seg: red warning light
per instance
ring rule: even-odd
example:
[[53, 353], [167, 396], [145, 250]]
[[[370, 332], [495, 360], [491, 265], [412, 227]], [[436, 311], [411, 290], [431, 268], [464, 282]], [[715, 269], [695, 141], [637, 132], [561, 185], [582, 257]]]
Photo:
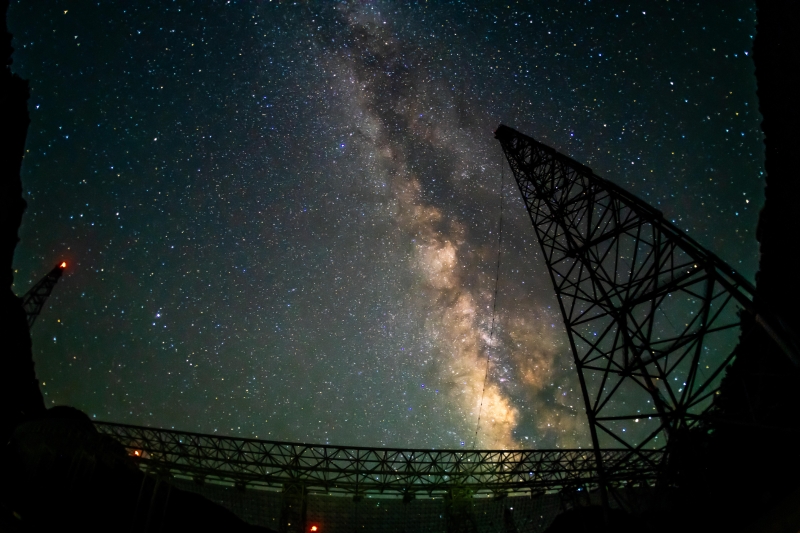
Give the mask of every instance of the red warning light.
[[67, 265], [68, 264], [64, 261], [65, 262], [61, 262], [59, 266], [61, 269], [65, 269]]
[[316, 525], [312, 525], [310, 529], [311, 533], [319, 531], [318, 530], [318, 527]]

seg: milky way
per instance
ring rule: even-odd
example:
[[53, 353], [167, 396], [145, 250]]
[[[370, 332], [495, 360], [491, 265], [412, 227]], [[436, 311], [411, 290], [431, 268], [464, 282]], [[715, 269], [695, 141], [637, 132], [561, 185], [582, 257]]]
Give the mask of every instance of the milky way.
[[[62, 258], [71, 264], [32, 333], [37, 370], [48, 405], [72, 404], [98, 419], [269, 439], [386, 446], [498, 448], [588, 446], [588, 434], [566, 335], [530, 223], [492, 132], [501, 121], [553, 146], [642, 197], [752, 280], [756, 267], [755, 223], [762, 200], [763, 158], [750, 49], [754, 27], [753, 5], [735, 1], [722, 10], [662, 2], [600, 7], [588, 2], [496, 5], [388, 2], [243, 4], [200, 2], [146, 8], [120, 4], [49, 7], [11, 6], [10, 23], [15, 36], [14, 70], [31, 81], [31, 126], [22, 176], [29, 204], [15, 261], [19, 294]], [[505, 206], [495, 332], [491, 336], [502, 179]]]

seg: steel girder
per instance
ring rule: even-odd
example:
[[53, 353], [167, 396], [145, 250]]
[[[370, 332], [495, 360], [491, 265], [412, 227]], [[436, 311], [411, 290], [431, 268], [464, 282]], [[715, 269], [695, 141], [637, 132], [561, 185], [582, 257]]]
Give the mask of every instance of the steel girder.
[[739, 310], [753, 311], [753, 287], [739, 274], [662, 217], [660, 212], [612, 183], [595, 175], [589, 168], [502, 124], [496, 131], [527, 208], [561, 307], [581, 386], [595, 451], [622, 445], [636, 455], [646, 449], [664, 449], [671, 432], [693, 426], [708, 415], [726, 367], [735, 356], [740, 326]]
[[[594, 490], [599, 484], [597, 464], [592, 450], [532, 450], [510, 451], [414, 450], [316, 445], [235, 438], [99, 422], [94, 425], [100, 433], [110, 436], [122, 444], [143, 470], [160, 475], [189, 477], [199, 481], [215, 481], [240, 486], [281, 487], [287, 485], [301, 485], [310, 490], [358, 494], [375, 493], [393, 493], [401, 495], [442, 493], [457, 488], [485, 494], [526, 491], [549, 492], [564, 490]], [[627, 486], [633, 482], [640, 487], [654, 484], [663, 452], [651, 450], [633, 457], [626, 449], [602, 451], [603, 464], [614, 465], [614, 476], [606, 481], [612, 486]]]
[[39, 315], [45, 303], [49, 297], [55, 285], [62, 275], [63, 271], [66, 267], [66, 263], [63, 262], [58, 264], [46, 275], [39, 281], [22, 297], [23, 303], [23, 307], [27, 316], [27, 323], [30, 330]]

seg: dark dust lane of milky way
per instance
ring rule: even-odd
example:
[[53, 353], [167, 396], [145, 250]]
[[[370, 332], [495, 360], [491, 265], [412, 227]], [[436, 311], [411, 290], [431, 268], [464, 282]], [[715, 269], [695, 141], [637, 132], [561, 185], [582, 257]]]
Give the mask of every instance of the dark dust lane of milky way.
[[[527, 215], [506, 168], [504, 237], [495, 337], [490, 339], [497, 245], [502, 154], [492, 130], [502, 122], [555, 147], [653, 204], [682, 229], [752, 279], [757, 266], [756, 219], [762, 201], [763, 157], [751, 54], [755, 22], [754, 4], [735, 0], [720, 7], [663, 1], [632, 4], [588, 2], [489, 3], [435, 2], [181, 2], [152, 4], [104, 2], [14, 3], [9, 13], [15, 48], [13, 70], [31, 81], [31, 124], [23, 170], [27, 211], [15, 260], [18, 295], [62, 258], [70, 264], [33, 331], [34, 355], [47, 405], [70, 404], [101, 420], [266, 439], [383, 446], [471, 448], [483, 396], [478, 448], [589, 446], [588, 430], [561, 316]], [[483, 395], [487, 351], [491, 366]]]

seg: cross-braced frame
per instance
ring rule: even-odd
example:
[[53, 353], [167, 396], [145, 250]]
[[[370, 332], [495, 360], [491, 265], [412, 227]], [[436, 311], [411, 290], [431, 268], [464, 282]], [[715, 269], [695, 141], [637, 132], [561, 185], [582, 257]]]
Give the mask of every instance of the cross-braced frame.
[[55, 285], [62, 275], [67, 263], [62, 263], [58, 264], [44, 277], [33, 286], [22, 298], [23, 302], [22, 304], [27, 316], [27, 320], [28, 328], [31, 328], [38, 317], [45, 303], [49, 297]]
[[[282, 487], [288, 485], [300, 485], [310, 490], [356, 494], [378, 493], [403, 495], [443, 493], [458, 488], [485, 494], [516, 492], [540, 493], [576, 490], [591, 491], [598, 487], [600, 480], [594, 454], [589, 450], [572, 449], [550, 450], [438, 450], [375, 448], [293, 443], [236, 438], [140, 427], [120, 424], [95, 423], [99, 432], [112, 437], [122, 444], [143, 470], [162, 476], [174, 476], [246, 487]], [[612, 486], [650, 486], [656, 482], [657, 470], [653, 467], [660, 462], [663, 452], [651, 450], [644, 456], [631, 456], [625, 449], [603, 451], [604, 464], [615, 465], [615, 475], [606, 482]]]
[[739, 274], [662, 217], [661, 213], [616, 185], [595, 175], [589, 168], [502, 124], [496, 131], [527, 208], [562, 311], [584, 399], [595, 451], [613, 447], [623, 446], [636, 455], [647, 449], [664, 449], [671, 433], [694, 425], [707, 416], [727, 366], [735, 356], [741, 322], [739, 313], [742, 308], [752, 311], [753, 287]]

